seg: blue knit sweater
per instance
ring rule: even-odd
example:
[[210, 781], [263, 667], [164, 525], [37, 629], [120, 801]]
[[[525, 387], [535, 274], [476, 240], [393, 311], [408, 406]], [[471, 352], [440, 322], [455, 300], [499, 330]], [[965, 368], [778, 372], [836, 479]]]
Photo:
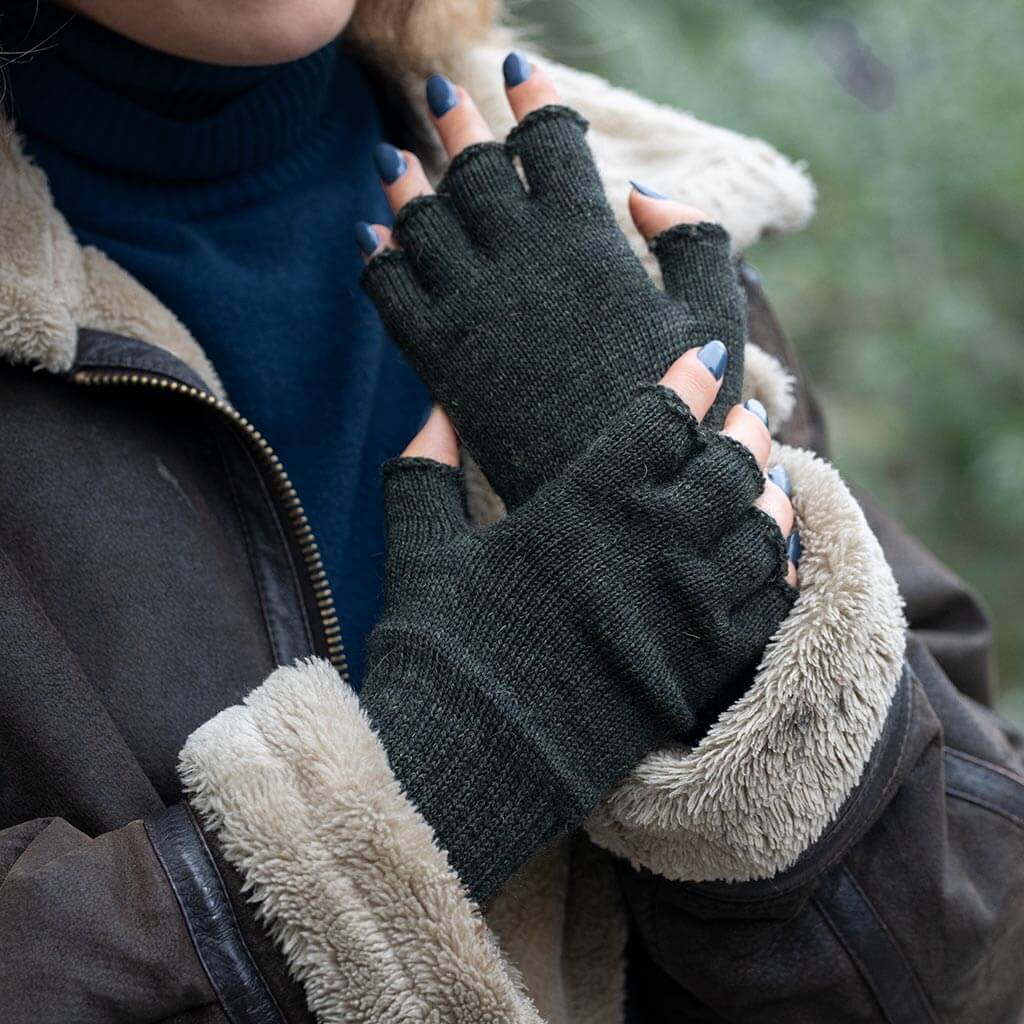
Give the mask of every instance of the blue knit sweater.
[[[334, 44], [296, 62], [267, 68], [222, 68], [174, 58], [137, 45], [86, 20], [44, 7], [35, 34], [61, 26], [52, 48], [8, 69], [11, 106], [28, 151], [48, 175], [56, 203], [82, 242], [98, 246], [151, 290], [185, 323], [213, 361], [235, 406], [267, 436], [293, 479], [319, 543], [336, 598], [355, 685], [361, 677], [365, 639], [381, 608], [384, 540], [379, 472], [382, 461], [402, 450], [428, 408], [428, 394], [387, 337], [357, 281], [362, 264], [351, 238], [354, 220], [390, 221], [370, 155], [382, 132], [374, 99], [359, 67]], [[20, 46], [8, 20], [4, 46]]]

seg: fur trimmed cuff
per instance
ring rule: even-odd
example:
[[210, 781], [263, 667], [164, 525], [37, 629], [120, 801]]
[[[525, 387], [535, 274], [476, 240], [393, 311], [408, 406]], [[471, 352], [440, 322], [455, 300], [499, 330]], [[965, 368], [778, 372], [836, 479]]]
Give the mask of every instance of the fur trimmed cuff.
[[771, 877], [790, 866], [823, 832], [860, 779], [881, 731], [902, 671], [905, 623], [896, 581], [854, 498], [831, 465], [805, 451], [777, 446], [772, 459], [785, 465], [793, 484], [793, 499], [803, 543], [799, 600], [766, 651], [750, 690], [723, 714], [696, 748], [663, 749], [649, 756], [609, 794], [586, 824], [592, 840], [636, 865], [675, 880], [740, 882]]
[[476, 907], [469, 901], [426, 822], [406, 798], [356, 697], [326, 662], [314, 658], [276, 671], [240, 705], [223, 711], [192, 734], [181, 753], [180, 775], [205, 826], [216, 835], [229, 862], [240, 871], [260, 917], [283, 951], [293, 975], [304, 983], [310, 1007], [323, 1023], [444, 1020], [447, 1024], [540, 1024], [540, 1019]]

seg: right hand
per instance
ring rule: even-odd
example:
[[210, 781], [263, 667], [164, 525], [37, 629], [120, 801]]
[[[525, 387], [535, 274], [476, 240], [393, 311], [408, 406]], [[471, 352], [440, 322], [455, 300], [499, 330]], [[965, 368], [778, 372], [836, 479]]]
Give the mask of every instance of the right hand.
[[735, 695], [731, 687], [748, 676], [797, 594], [788, 582], [785, 537], [792, 525], [792, 511], [781, 490], [766, 507], [763, 471], [771, 440], [756, 408], [733, 407], [721, 433], [699, 422], [713, 405], [720, 383], [695, 349], [677, 360], [660, 384], [642, 388], [573, 463], [503, 520], [483, 530], [467, 523], [455, 432], [441, 412], [434, 415], [405, 454], [385, 469], [388, 545], [385, 613], [370, 639], [367, 674], [361, 697], [404, 787], [435, 830], [463, 881], [479, 900], [489, 897], [514, 870], [556, 834], [575, 826], [634, 764], [671, 735], [693, 742]]

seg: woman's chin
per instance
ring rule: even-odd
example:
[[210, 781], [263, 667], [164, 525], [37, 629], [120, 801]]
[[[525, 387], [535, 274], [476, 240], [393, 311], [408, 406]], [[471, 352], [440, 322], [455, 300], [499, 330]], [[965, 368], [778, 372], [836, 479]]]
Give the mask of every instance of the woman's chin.
[[321, 48], [341, 33], [351, 18], [357, 0], [215, 0], [198, 5], [189, 0], [171, 0], [165, 3], [140, 5], [134, 0], [67, 0], [65, 5], [146, 46], [184, 58], [225, 65], [270, 65], [299, 59]]

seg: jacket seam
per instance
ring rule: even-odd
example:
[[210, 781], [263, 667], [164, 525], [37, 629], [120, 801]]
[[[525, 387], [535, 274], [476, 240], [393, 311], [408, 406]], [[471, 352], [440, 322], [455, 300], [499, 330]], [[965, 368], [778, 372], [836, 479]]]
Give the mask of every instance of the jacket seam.
[[844, 866], [844, 871], [853, 887], [870, 910], [882, 933], [889, 939], [896, 954], [899, 958], [919, 997], [924, 1006], [934, 1015], [934, 1011], [918, 976], [906, 956], [900, 944], [886, 922], [853, 873], [848, 866]]
[[947, 797], [969, 803], [1002, 818], [1018, 828], [1024, 831], [1024, 819], [1018, 817], [1011, 812], [985, 799], [954, 787], [947, 787], [946, 792]]
[[[229, 898], [222, 878], [199, 824], [187, 802], [165, 809], [164, 813], [183, 812], [188, 819], [192, 832], [201, 848], [210, 876], [210, 893], [226, 912], [236, 943], [235, 947], [247, 963], [262, 989], [259, 995], [264, 1006], [272, 1011], [277, 1024], [284, 1024], [285, 1019], [277, 1002], [244, 939], [233, 904]], [[217, 1002], [230, 1024], [272, 1024], [267, 1018], [250, 1014], [249, 1009], [258, 1010], [258, 1007], [243, 1007], [241, 1014], [231, 1005], [233, 1001], [224, 992], [216, 973], [212, 970], [202, 944], [198, 939], [192, 918], [185, 906], [181, 894], [161, 851], [159, 844], [155, 841], [151, 822], [147, 819], [144, 823], [147, 837], [175, 898], [190, 937], [195, 954], [209, 981]]]
[[[882, 1019], [891, 1024], [903, 1024], [903, 1019], [893, 1017], [882, 998], [874, 975], [861, 956], [851, 943], [820, 897], [816, 895], [811, 902], [826, 923], [836, 940], [840, 944], [855, 967], [863, 983], [871, 993], [882, 1014]], [[848, 867], [844, 866], [840, 869], [861, 899], [877, 929], [886, 939], [897, 956], [924, 1009], [928, 1011], [928, 1022], [935, 1022], [934, 1011], [917, 977], [892, 933]]]
[[1024, 788], [1024, 777], [1012, 772], [1004, 767], [983, 758], [965, 752], [953, 747], [947, 746], [944, 751], [951, 757], [964, 761], [984, 770], [998, 775], [1019, 786]]
[[[274, 531], [278, 540], [282, 547], [289, 580], [294, 591], [301, 619], [302, 631], [306, 641], [308, 652], [314, 654], [317, 650], [317, 644], [314, 638], [309, 615], [308, 603], [297, 569], [293, 552], [282, 523], [277, 504], [272, 494], [267, 490], [265, 481], [251, 452], [238, 436], [232, 436], [232, 440], [238, 445], [253, 471], [257, 485], [268, 504]], [[276, 653], [277, 645], [271, 628], [272, 646]], [[261, 604], [264, 599], [261, 592]]]
[[865, 965], [859, 955], [848, 943], [844, 936], [823, 906], [815, 899], [812, 903], [836, 941], [841, 947], [856, 969], [863, 985], [870, 993], [884, 1020], [889, 1024], [893, 1024], [882, 1003]]
[[264, 570], [259, 563], [252, 541], [250, 526], [242, 509], [237, 490], [237, 483], [218, 440], [218, 455], [227, 480], [251, 570], [254, 578], [259, 599], [260, 609], [270, 645], [274, 664], [281, 664], [280, 650], [275, 630], [268, 613], [267, 597]]

